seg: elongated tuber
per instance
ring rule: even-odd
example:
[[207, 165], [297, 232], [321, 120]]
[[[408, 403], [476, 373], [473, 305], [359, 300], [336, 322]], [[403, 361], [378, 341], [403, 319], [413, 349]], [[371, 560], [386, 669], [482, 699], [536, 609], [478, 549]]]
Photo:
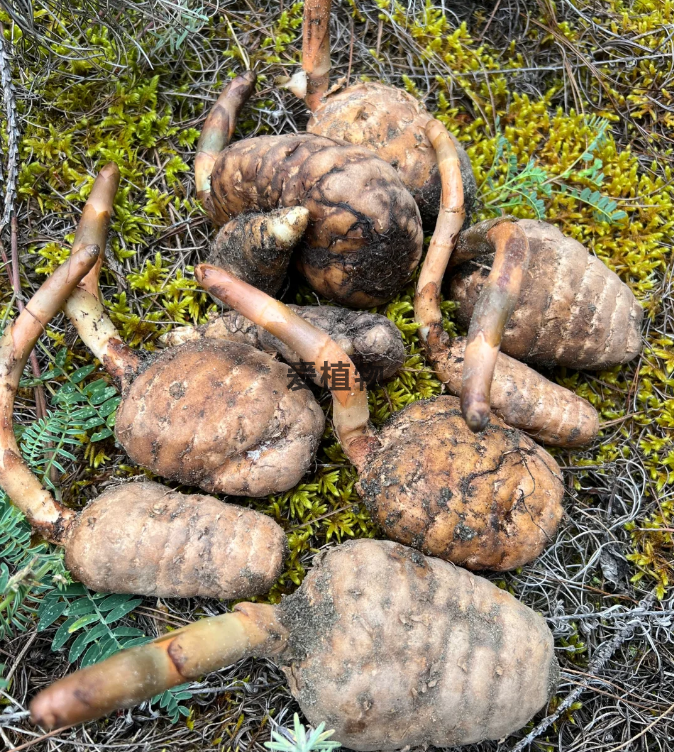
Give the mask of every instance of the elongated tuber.
[[437, 225], [419, 277], [415, 299], [415, 317], [420, 326], [419, 334], [427, 355], [438, 376], [452, 394], [461, 394], [462, 412], [472, 430], [482, 430], [489, 419], [490, 408], [508, 424], [523, 429], [545, 444], [573, 446], [589, 442], [596, 436], [599, 426], [598, 414], [589, 403], [568, 390], [552, 383], [532, 369], [498, 352], [503, 332], [517, 300], [529, 258], [527, 237], [516, 223], [502, 220], [493, 220], [482, 225], [483, 244], [495, 249], [495, 262], [483, 288], [470, 324], [468, 340], [459, 337], [452, 342], [443, 327], [440, 306], [440, 289], [444, 273], [457, 242], [463, 219], [462, 193], [456, 155], [451, 141], [441, 125], [434, 120], [429, 126], [429, 136], [437, 152], [442, 185], [442, 203]]
[[281, 287], [294, 249], [306, 230], [309, 218], [309, 211], [302, 207], [291, 207], [264, 214], [240, 214], [221, 228], [212, 246], [207, 262], [229, 270], [237, 276], [271, 295], [275, 295]]
[[[269, 355], [246, 344], [212, 340], [193, 342], [144, 357], [132, 351], [122, 340], [100, 301], [86, 289], [78, 288], [71, 294], [65, 309], [81, 337], [122, 389], [122, 399], [116, 418], [115, 435], [133, 461], [164, 477], [199, 487], [207, 491], [239, 495], [262, 496], [290, 489], [300, 480], [312, 462], [324, 427], [324, 414], [309, 390], [291, 390], [288, 369]], [[105, 246], [106, 225], [101, 221], [98, 230], [100, 246]], [[93, 193], [100, 194], [95, 183]]]
[[[605, 368], [634, 359], [641, 349], [641, 325], [643, 309], [628, 287], [597, 258], [593, 256], [576, 240], [565, 236], [553, 225], [533, 220], [518, 220], [516, 224], [527, 236], [531, 250], [531, 260], [523, 281], [518, 303], [503, 334], [501, 349], [513, 357], [534, 364], [590, 369]], [[450, 297], [459, 304], [458, 317], [462, 323], [475, 318], [474, 311], [491, 264], [491, 248], [484, 238], [489, 226], [483, 223], [461, 235], [453, 261], [448, 288]]]
[[[288, 305], [289, 308], [316, 327], [328, 333], [350, 357], [367, 383], [392, 377], [404, 363], [405, 349], [400, 331], [389, 319], [382, 315], [330, 306], [302, 306]], [[296, 366], [302, 365], [298, 354], [264, 329], [235, 311], [229, 311], [198, 327], [185, 326], [176, 328], [161, 337], [162, 344], [169, 346], [177, 346], [185, 342], [202, 339], [227, 340], [246, 343], [270, 353], [279, 353], [287, 363]], [[314, 380], [322, 385], [322, 374], [317, 371]]]
[[202, 495], [187, 496], [155, 483], [133, 482], [110, 489], [89, 504], [79, 515], [56, 501], [40, 483], [20, 455], [12, 428], [14, 398], [23, 369], [36, 340], [78, 283], [97, 262], [101, 252], [98, 246], [87, 246], [77, 251], [47, 280], [0, 339], [0, 461], [0, 486], [28, 519], [34, 530], [45, 538], [65, 547], [65, 565], [81, 582], [98, 591], [175, 597], [200, 596], [239, 598], [266, 592], [281, 572], [285, 551], [285, 536], [281, 528], [267, 516]]
[[552, 457], [526, 436], [509, 428], [493, 416], [482, 435], [475, 435], [465, 425], [456, 398], [446, 397], [413, 403], [395, 415], [377, 434], [370, 425], [367, 393], [351, 360], [326, 334], [292, 312], [286, 306], [220, 269], [201, 264], [195, 268], [195, 277], [205, 289], [292, 347], [304, 361], [339, 366], [340, 382], [332, 371], [333, 419], [335, 431], [346, 454], [359, 471], [359, 489], [372, 515], [387, 536], [467, 567], [506, 570], [531, 561], [553, 537], [561, 517], [563, 489], [559, 468]]
[[[435, 152], [426, 134], [426, 128], [432, 116], [418, 100], [406, 91], [376, 82], [363, 82], [328, 93], [330, 62], [329, 19], [331, 0], [313, 0], [304, 7], [303, 67], [307, 74], [306, 103], [313, 114], [307, 125], [307, 132], [368, 148], [394, 167], [417, 203], [425, 226], [431, 228], [438, 213], [441, 189]], [[466, 211], [469, 215], [477, 193], [477, 186], [470, 161], [464, 149], [454, 140], [459, 159]], [[320, 81], [314, 81], [314, 71], [320, 71]]]
[[490, 582], [439, 560], [425, 557], [397, 543], [360, 539], [332, 548], [318, 558], [299, 590], [276, 606], [240, 603], [232, 613], [203, 620], [74, 673], [38, 694], [30, 705], [32, 720], [45, 729], [82, 722], [137, 703], [169, 688], [249, 656], [268, 656], [284, 668], [291, 690], [310, 723], [324, 722], [335, 731], [334, 739], [352, 750], [388, 750], [431, 745], [445, 747], [501, 738], [521, 728], [551, 698], [559, 675], [551, 634], [543, 618]]

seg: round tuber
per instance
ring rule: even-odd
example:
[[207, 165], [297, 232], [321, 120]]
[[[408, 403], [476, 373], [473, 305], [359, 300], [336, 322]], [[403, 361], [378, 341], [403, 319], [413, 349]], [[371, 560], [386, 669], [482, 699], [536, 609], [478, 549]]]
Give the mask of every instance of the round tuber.
[[[418, 205], [424, 225], [432, 229], [439, 208], [441, 188], [435, 151], [426, 134], [426, 127], [432, 116], [418, 100], [406, 91], [376, 82], [363, 82], [343, 88], [328, 91], [330, 64], [329, 20], [331, 0], [314, 0], [304, 5], [303, 67], [307, 82], [304, 99], [312, 114], [307, 126], [307, 132], [367, 148], [393, 166]], [[469, 158], [458, 141], [453, 139], [459, 158], [466, 210], [469, 215], [477, 193], [477, 185]]]
[[391, 750], [432, 745], [443, 747], [500, 739], [522, 727], [549, 701], [559, 676], [552, 635], [543, 618], [493, 584], [462, 569], [391, 542], [360, 540], [339, 545], [320, 555], [299, 589], [276, 606], [240, 602], [230, 614], [207, 618], [70, 675], [38, 694], [29, 705], [33, 722], [46, 729], [87, 721], [138, 703], [172, 687], [250, 656], [273, 658], [286, 672], [292, 693], [311, 724], [325, 723], [335, 731], [334, 739], [350, 750]]
[[252, 137], [230, 145], [219, 154], [212, 169], [210, 200], [213, 206], [212, 217], [216, 224], [221, 224], [240, 214], [248, 212], [267, 212], [283, 207], [301, 206], [309, 211], [308, 229], [297, 247], [297, 265], [312, 287], [322, 295], [343, 305], [366, 308], [388, 301], [405, 286], [419, 263], [423, 238], [419, 213], [415, 203], [392, 167], [365, 148], [346, 145], [310, 134]]

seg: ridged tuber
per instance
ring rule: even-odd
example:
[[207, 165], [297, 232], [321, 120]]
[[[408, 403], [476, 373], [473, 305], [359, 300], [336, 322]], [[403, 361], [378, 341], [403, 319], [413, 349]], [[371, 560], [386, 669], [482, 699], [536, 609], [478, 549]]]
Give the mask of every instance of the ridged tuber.
[[38, 694], [30, 706], [32, 721], [47, 729], [83, 722], [138, 703], [176, 685], [192, 680], [249, 656], [270, 657], [284, 669], [293, 695], [311, 724], [325, 723], [335, 731], [334, 739], [350, 750], [390, 750], [430, 746], [444, 747], [500, 739], [524, 726], [552, 697], [559, 673], [551, 633], [542, 617], [488, 581], [438, 559], [428, 558], [400, 544], [362, 539], [337, 546], [320, 555], [299, 589], [276, 606], [239, 603], [233, 613], [207, 618], [70, 675]]
[[[64, 309], [84, 341], [122, 389], [122, 401], [117, 411], [115, 435], [133, 461], [162, 476], [212, 492], [257, 496], [288, 490], [297, 484], [312, 463], [324, 426], [324, 415], [309, 389], [291, 390], [288, 369], [269, 355], [243, 343], [209, 340], [193, 342], [155, 354], [141, 356], [125, 345], [97, 296], [81, 286], [72, 293]], [[113, 164], [104, 169], [94, 185], [84, 213], [90, 217], [95, 206], [100, 224], [89, 222], [88, 236], [95, 236], [103, 249], [114, 192], [109, 190], [109, 173], [117, 169]]]
[[[504, 332], [501, 344], [502, 350], [518, 360], [550, 367], [555, 365], [585, 369], [602, 369], [631, 360], [641, 352], [641, 325], [643, 310], [631, 291], [601, 260], [591, 255], [583, 245], [548, 223], [534, 220], [517, 220], [517, 224], [527, 236], [531, 249], [531, 260], [522, 282], [521, 294]], [[452, 263], [448, 285], [449, 296], [459, 304], [458, 317], [463, 324], [474, 317], [474, 309], [491, 266], [491, 249], [484, 239], [488, 225], [483, 222], [461, 236]]]

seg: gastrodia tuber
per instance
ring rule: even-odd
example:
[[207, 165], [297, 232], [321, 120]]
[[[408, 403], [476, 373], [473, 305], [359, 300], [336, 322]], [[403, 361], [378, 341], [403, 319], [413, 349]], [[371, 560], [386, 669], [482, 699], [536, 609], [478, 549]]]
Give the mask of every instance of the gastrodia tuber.
[[[559, 229], [545, 222], [533, 220], [519, 220], [515, 223], [527, 237], [531, 250], [531, 261], [523, 279], [520, 296], [503, 334], [501, 349], [513, 357], [534, 364], [589, 369], [601, 369], [629, 361], [638, 355], [642, 347], [641, 332], [643, 309], [627, 285], [599, 259], [589, 253], [585, 247], [573, 238], [564, 236]], [[490, 269], [492, 248], [486, 240], [490, 223], [482, 223], [461, 234], [452, 262], [451, 276], [448, 284], [449, 296], [458, 303], [458, 318], [462, 323], [475, 318], [474, 311]]]
[[207, 291], [267, 330], [296, 351], [303, 360], [333, 368], [328, 383], [332, 391], [334, 429], [347, 456], [356, 467], [360, 475], [359, 490], [372, 515], [388, 537], [473, 569], [511, 569], [532, 560], [553, 537], [562, 513], [563, 486], [559, 469], [553, 458], [530, 439], [493, 416], [482, 435], [473, 434], [464, 423], [456, 398], [444, 397], [414, 403], [394, 415], [378, 433], [370, 427], [367, 392], [351, 360], [329, 336], [275, 300], [223, 270], [201, 264], [194, 269], [197, 280]]
[[450, 746], [500, 739], [524, 726], [551, 698], [559, 676], [552, 635], [542, 617], [488, 581], [438, 559], [428, 558], [402, 545], [384, 541], [360, 540], [341, 544], [320, 555], [299, 589], [276, 606], [240, 602], [230, 614], [207, 618], [72, 674], [38, 694], [30, 705], [31, 719], [45, 730], [82, 722], [137, 704], [165, 690], [250, 656], [271, 658], [285, 670], [292, 693], [310, 724], [324, 723], [335, 732], [333, 738], [349, 749], [368, 751]]
[[494, 251], [494, 262], [475, 305], [467, 338], [450, 339], [444, 330], [439, 302], [442, 279], [458, 240], [475, 233], [473, 228], [459, 235], [463, 220], [461, 181], [454, 146], [445, 129], [437, 120], [428, 124], [428, 134], [438, 154], [439, 169], [442, 180], [442, 200], [438, 222], [419, 276], [415, 298], [415, 317], [420, 326], [419, 334], [427, 355], [439, 378], [452, 394], [460, 394], [463, 414], [472, 430], [482, 430], [489, 420], [490, 407], [508, 424], [526, 431], [543, 443], [565, 446], [573, 446], [590, 442], [599, 430], [598, 414], [586, 400], [551, 382], [525, 365], [499, 352], [504, 331], [517, 302], [531, 255], [527, 236], [518, 223], [504, 219], [494, 220], [479, 226], [483, 243]]
[[[393, 166], [418, 205], [425, 226], [432, 227], [439, 209], [441, 188], [435, 152], [425, 132], [426, 127], [432, 116], [415, 97], [403, 90], [376, 82], [363, 82], [333, 91], [328, 91], [330, 64], [329, 20], [331, 0], [315, 0], [304, 5], [303, 66], [307, 80], [305, 100], [312, 114], [307, 126], [308, 132], [368, 148]], [[458, 142], [454, 140], [460, 163], [466, 210], [469, 215], [477, 193], [477, 186], [469, 158]]]
[[[392, 167], [369, 150], [309, 134], [252, 137], [225, 147], [232, 117], [225, 118], [209, 117], [202, 132], [202, 140], [195, 169], [199, 197], [215, 223], [219, 226], [247, 213], [270, 212], [281, 208], [302, 207], [308, 211], [308, 226], [296, 249], [297, 265], [312, 287], [327, 298], [352, 307], [366, 308], [388, 301], [406, 285], [420, 260], [423, 238], [419, 212], [412, 197]], [[228, 96], [226, 89], [213, 112], [218, 113]], [[236, 83], [236, 79], [229, 86], [230, 92]]]
[[[243, 343], [204, 339], [143, 357], [125, 345], [97, 295], [98, 283], [92, 279], [87, 287], [79, 286], [71, 295], [64, 309], [83, 340], [119, 385], [123, 394], [116, 418], [115, 435], [133, 461], [163, 477], [199, 487], [207, 491], [260, 497], [292, 488], [301, 479], [313, 461], [324, 426], [324, 415], [309, 389], [292, 390], [287, 368], [269, 355]], [[118, 175], [116, 166], [108, 165], [97, 178], [83, 214], [89, 218], [86, 236], [104, 247], [114, 191], [110, 187], [110, 175]]]
[[[390, 378], [402, 367], [405, 357], [405, 347], [399, 330], [392, 321], [383, 315], [331, 306], [304, 306], [288, 305], [289, 308], [316, 327], [328, 333], [350, 357], [367, 383]], [[198, 339], [221, 339], [246, 343], [270, 353], [278, 353], [289, 365], [297, 366], [300, 373], [304, 370], [299, 355], [280, 340], [235, 311], [229, 311], [197, 327], [188, 326], [178, 327], [159, 337], [163, 345], [174, 346]], [[318, 371], [313, 379], [318, 383], [322, 384], [322, 376]]]
[[151, 482], [130, 482], [105, 491], [78, 514], [56, 501], [40, 482], [21, 457], [12, 428], [14, 399], [22, 372], [34, 344], [80, 280], [99, 261], [101, 253], [95, 244], [78, 250], [44, 283], [15, 321], [6, 327], [0, 343], [0, 486], [25, 515], [35, 531], [48, 540], [65, 548], [65, 565], [75, 577], [95, 591], [174, 597], [203, 596], [226, 598], [250, 597], [267, 591], [281, 572], [285, 551], [285, 536], [282, 529], [267, 516], [202, 495], [185, 495]]

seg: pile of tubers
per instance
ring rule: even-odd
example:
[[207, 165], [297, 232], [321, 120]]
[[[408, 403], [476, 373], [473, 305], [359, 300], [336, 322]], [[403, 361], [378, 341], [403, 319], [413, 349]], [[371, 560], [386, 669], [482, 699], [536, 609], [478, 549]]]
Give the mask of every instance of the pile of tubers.
[[[212, 493], [261, 497], [293, 488], [311, 468], [326, 419], [311, 388], [291, 389], [288, 366], [331, 392], [333, 430], [359, 477], [357, 489], [386, 540], [356, 540], [322, 551], [299, 589], [276, 606], [244, 602], [225, 615], [207, 618], [77, 672], [37, 694], [31, 705], [31, 719], [45, 730], [95, 719], [250, 656], [270, 657], [282, 667], [302, 711], [313, 725], [324, 721], [341, 744], [353, 750], [390, 750], [431, 745], [442, 747], [500, 739], [524, 726], [549, 701], [558, 677], [552, 634], [541, 616], [470, 570], [504, 571], [528, 564], [553, 540], [563, 513], [564, 485], [557, 461], [538, 443], [567, 447], [589, 443], [599, 432], [598, 414], [587, 401], [547, 380], [530, 365], [597, 369], [628, 361], [639, 354], [642, 308], [626, 285], [580, 244], [547, 223], [503, 217], [470, 225], [477, 189], [467, 154], [445, 127], [408, 93], [376, 82], [330, 89], [330, 0], [306, 0], [302, 70], [286, 84], [312, 111], [306, 133], [232, 140], [238, 115], [257, 82], [250, 70], [229, 82], [205, 122], [195, 160], [196, 195], [219, 230], [206, 261], [195, 268], [196, 280], [225, 310], [202, 326], [177, 328], [162, 337], [163, 350], [152, 354], [134, 352], [123, 342], [105, 310], [98, 283], [120, 170], [113, 163], [102, 168], [85, 205], [69, 259], [48, 279], [0, 339], [0, 484], [40, 536], [63, 547], [71, 574], [93, 590], [170, 597], [250, 598], [267, 592], [283, 569], [286, 537], [275, 521], [248, 508], [201, 494], [184, 494], [155, 482], [128, 482], [109, 488], [78, 514], [52, 498], [21, 458], [12, 429], [14, 397], [26, 362], [41, 332], [61, 308], [122, 393], [114, 434], [133, 462], [162, 478]], [[422, 257], [423, 227], [434, 231], [416, 286], [414, 313], [426, 357], [449, 394], [409, 404], [377, 431], [370, 422], [366, 385], [394, 376], [406, 358], [401, 335], [386, 316], [332, 305], [292, 306], [275, 299], [293, 265], [317, 293], [335, 303], [363, 310], [388, 301], [409, 283]], [[455, 301], [468, 337], [448, 337], [439, 304], [443, 290]], [[346, 389], [308, 366], [339, 363], [348, 375]]]

